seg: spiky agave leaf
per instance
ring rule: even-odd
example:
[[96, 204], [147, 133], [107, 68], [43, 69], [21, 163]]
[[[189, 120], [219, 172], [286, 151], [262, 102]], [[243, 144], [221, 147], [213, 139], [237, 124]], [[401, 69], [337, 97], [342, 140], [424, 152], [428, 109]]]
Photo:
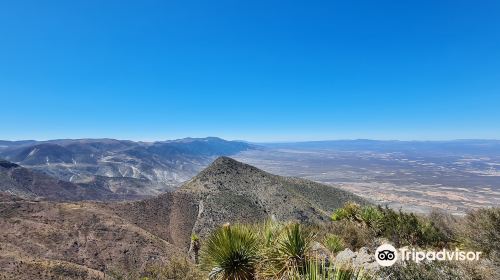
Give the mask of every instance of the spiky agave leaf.
[[265, 253], [266, 262], [263, 271], [266, 276], [273, 277], [273, 279], [295, 279], [297, 275], [303, 274], [308, 258], [308, 254], [311, 248], [311, 244], [315, 235], [310, 231], [306, 229], [298, 223], [293, 223], [284, 228], [281, 232], [273, 247], [268, 249]]
[[258, 259], [258, 244], [256, 234], [248, 227], [240, 225], [235, 225], [231, 226], [225, 226], [213, 232], [204, 245], [202, 249], [202, 261], [204, 268], [210, 270], [210, 279], [233, 280], [251, 280], [255, 279], [255, 269]]

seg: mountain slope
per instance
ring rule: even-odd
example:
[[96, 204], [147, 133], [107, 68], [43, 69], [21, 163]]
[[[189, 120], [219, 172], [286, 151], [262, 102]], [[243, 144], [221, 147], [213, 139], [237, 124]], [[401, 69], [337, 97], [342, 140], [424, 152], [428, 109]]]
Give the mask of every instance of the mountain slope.
[[63, 200], [90, 200], [111, 198], [115, 195], [110, 191], [103, 188], [91, 186], [84, 186], [75, 184], [57, 179], [40, 172], [34, 171], [4, 160], [0, 160], [0, 192], [7, 192], [21, 197], [34, 199]]
[[173, 245], [162, 239], [116, 215], [103, 204], [95, 203], [70, 203], [34, 202], [15, 199], [8, 199], [3, 194], [3, 200], [0, 204], [0, 227], [2, 231], [0, 238], [0, 279], [116, 279], [104, 277], [104, 273], [109, 277], [116, 273], [120, 275], [126, 275], [130, 272], [142, 271], [150, 264], [163, 264], [176, 257], [182, 257], [184, 253]]
[[43, 142], [29, 141], [14, 142], [4, 141], [0, 147], [0, 156], [10, 161], [45, 173], [56, 178], [74, 183], [82, 183], [100, 186], [108, 186], [111, 191], [118, 194], [137, 195], [156, 195], [163, 192], [172, 190], [180, 184], [194, 176], [217, 156], [228, 155], [254, 148], [246, 143], [235, 141], [228, 141], [213, 137], [207, 138], [189, 138], [177, 140], [148, 143], [107, 139], [52, 140]]
[[209, 166], [192, 179], [173, 192], [142, 201], [122, 204], [115, 208], [121, 216], [142, 227], [148, 229], [177, 246], [186, 248], [189, 244], [189, 238], [192, 232], [204, 236], [216, 227], [228, 222], [250, 222], [261, 221], [273, 216], [280, 220], [299, 220], [312, 223], [327, 220], [332, 211], [348, 201], [353, 201], [362, 204], [367, 204], [365, 200], [351, 193], [329, 186], [301, 179], [278, 176], [270, 174], [254, 167], [234, 160], [227, 157], [220, 157]]
[[345, 191], [329, 186], [302, 179], [285, 177], [270, 174], [252, 166], [242, 163], [228, 157], [220, 157], [198, 175], [181, 187], [178, 192], [190, 193], [199, 199], [203, 206], [194, 228], [195, 232], [203, 233], [214, 226], [227, 222], [245, 221], [243, 222], [261, 221], [267, 217], [273, 216], [280, 220], [299, 220], [305, 222], [316, 222], [326, 220], [334, 209], [341, 207], [346, 201], [353, 201], [363, 204], [367, 202], [355, 195]]

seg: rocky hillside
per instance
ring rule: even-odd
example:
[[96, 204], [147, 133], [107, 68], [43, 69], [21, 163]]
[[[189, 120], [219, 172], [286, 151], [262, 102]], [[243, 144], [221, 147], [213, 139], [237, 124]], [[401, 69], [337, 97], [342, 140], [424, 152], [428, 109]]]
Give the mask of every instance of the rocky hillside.
[[58, 200], [98, 200], [116, 198], [116, 195], [108, 189], [97, 186], [83, 185], [79, 185], [57, 179], [38, 171], [34, 171], [4, 160], [0, 160], [0, 192], [6, 192], [21, 197], [35, 199]]
[[220, 157], [198, 175], [182, 186], [179, 192], [190, 193], [198, 199], [200, 211], [193, 231], [204, 235], [209, 229], [227, 222], [233, 222], [242, 221], [247, 222], [258, 221], [273, 216], [279, 220], [298, 220], [304, 222], [317, 222], [329, 219], [332, 210], [342, 206], [346, 201], [353, 201], [362, 204], [366, 203], [363, 199], [348, 192], [329, 186], [302, 179], [278, 176], [268, 173], [249, 165], [237, 161], [228, 157]]
[[130, 272], [140, 271], [149, 265], [166, 262], [173, 258], [182, 256], [183, 252], [165, 240], [115, 214], [102, 204], [90, 203], [69, 203], [37, 202], [14, 199], [10, 199], [4, 194], [0, 203], [0, 227], [2, 231], [0, 235], [0, 279], [105, 279], [104, 275], [110, 276], [115, 274], [124, 275]]
[[[137, 202], [122, 204], [117, 208], [121, 215], [132, 222], [149, 229], [156, 234], [178, 246], [184, 246], [189, 245], [189, 238], [192, 232], [204, 236], [214, 228], [228, 222], [248, 222], [261, 221], [273, 216], [280, 220], [298, 220], [312, 223], [327, 220], [334, 209], [341, 207], [346, 201], [353, 201], [362, 204], [368, 203], [354, 194], [329, 186], [301, 179], [277, 176], [227, 157], [220, 157], [209, 166], [174, 192], [162, 195], [155, 198]], [[169, 225], [168, 230], [164, 225]], [[162, 223], [157, 222], [162, 219]]]

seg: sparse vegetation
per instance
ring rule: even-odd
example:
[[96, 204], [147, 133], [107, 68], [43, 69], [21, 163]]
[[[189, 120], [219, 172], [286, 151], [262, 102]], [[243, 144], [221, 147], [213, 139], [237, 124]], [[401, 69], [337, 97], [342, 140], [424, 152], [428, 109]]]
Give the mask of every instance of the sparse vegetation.
[[[210, 279], [231, 279], [246, 280], [259, 279], [266, 280], [277, 279], [318, 280], [369, 279], [367, 274], [362, 273], [362, 271], [345, 265], [338, 266], [331, 264], [325, 260], [312, 254], [311, 245], [317, 236], [314, 230], [310, 227], [295, 223], [284, 224], [269, 220], [261, 225], [247, 226], [240, 225], [224, 226], [217, 230], [208, 238], [205, 246], [202, 250], [202, 260], [203, 266]], [[327, 241], [339, 247], [341, 243], [336, 245], [332, 243], [342, 242], [333, 235], [328, 235]]]
[[[336, 210], [332, 216], [332, 221], [336, 222], [340, 222], [344, 221], [343, 228], [351, 227], [353, 223], [357, 224], [359, 228], [368, 228], [372, 237], [383, 237], [389, 239], [397, 247], [409, 245], [418, 246], [442, 246], [453, 240], [439, 230], [430, 219], [413, 214], [380, 207], [366, 206], [362, 207], [353, 203], [347, 203], [344, 207]], [[352, 239], [353, 232], [344, 232], [343, 236], [347, 238]], [[356, 248], [357, 242], [351, 242], [352, 247]]]
[[342, 265], [332, 266], [328, 265], [324, 260], [320, 261], [316, 260], [311, 260], [308, 265], [306, 273], [302, 277], [292, 278], [290, 279], [311, 280], [369, 280], [373, 278], [373, 277], [366, 273], [361, 269], [357, 269], [352, 267], [348, 265]]
[[328, 233], [325, 237], [323, 241], [323, 245], [333, 254], [335, 254], [341, 251], [346, 248], [345, 244], [341, 237], [337, 235]]
[[500, 208], [492, 208], [490, 209], [480, 209], [469, 213], [465, 218], [460, 230], [459, 237], [461, 241], [465, 246], [482, 252], [486, 255], [500, 267]]
[[[498, 224], [498, 209], [486, 209], [471, 213], [464, 218], [450, 217], [437, 212], [427, 216], [418, 216], [414, 214], [379, 207], [367, 206], [363, 207], [349, 202], [345, 207], [336, 210], [332, 216], [332, 222], [329, 226], [319, 227], [307, 226], [296, 223], [285, 224], [270, 220], [260, 225], [246, 226], [236, 225], [231, 227], [244, 228], [253, 232], [257, 246], [251, 268], [245, 271], [252, 271], [252, 275], [247, 274], [242, 278], [218, 278], [221, 279], [282, 279], [313, 280], [352, 279], [408, 279], [498, 279], [499, 271], [495, 258], [498, 254], [498, 239], [500, 228]], [[387, 239], [397, 247], [408, 245], [424, 248], [438, 248], [454, 246], [483, 250], [491, 258], [472, 264], [461, 262], [438, 262], [428, 263], [424, 262], [417, 264], [413, 262], [400, 263], [392, 267], [374, 271], [365, 271], [361, 268], [333, 262], [331, 257], [315, 256], [311, 251], [311, 243], [320, 242], [333, 255], [348, 247], [354, 250], [363, 247], [374, 249], [374, 240], [379, 238]], [[213, 266], [207, 272], [221, 271], [220, 266]], [[228, 261], [225, 263], [235, 265], [237, 261]], [[481, 240], [489, 240], [489, 245]], [[224, 227], [215, 232], [224, 231]], [[209, 239], [208, 244], [215, 244]], [[235, 267], [227, 270], [234, 271]], [[460, 241], [456, 240], [460, 236]]]
[[[260, 224], [242, 225], [227, 225], [213, 231], [211, 235], [204, 238], [195, 234], [191, 235], [191, 247], [200, 249], [200, 260], [203, 265], [197, 265], [184, 258], [175, 258], [162, 265], [151, 265], [142, 270], [104, 271], [105, 275], [115, 279], [134, 280], [138, 279], [159, 280], [167, 279], [184, 280], [228, 279], [249, 280], [269, 280], [278, 279], [297, 280], [378, 279], [462, 279], [487, 280], [500, 279], [499, 262], [498, 263], [500, 227], [499, 223], [500, 209], [483, 209], [471, 212], [464, 217], [453, 217], [440, 212], [434, 212], [426, 217], [379, 207], [365, 206], [349, 203], [344, 207], [335, 211], [337, 217], [322, 225], [306, 225], [295, 222], [291, 223], [280, 222], [270, 219]], [[450, 262], [419, 263], [407, 262], [377, 271], [365, 270], [357, 266], [336, 262], [333, 256], [347, 248], [357, 251], [361, 248], [372, 253], [378, 239], [385, 240], [397, 246], [410, 245], [423, 248], [459, 247], [465, 250], [483, 251], [485, 258], [476, 263]], [[74, 270], [58, 268], [37, 268], [34, 273], [42, 280], [50, 276], [66, 275]], [[324, 247], [326, 254], [317, 254], [313, 249], [313, 243]], [[99, 272], [89, 270], [81, 273], [96, 273], [98, 278]], [[21, 267], [14, 267], [16, 273], [21, 273]]]
[[201, 280], [206, 278], [205, 275], [198, 267], [191, 263], [186, 259], [174, 259], [168, 263], [164, 266], [155, 266], [149, 267], [146, 271], [146, 275], [141, 279], [154, 280], [174, 279], [177, 280]]

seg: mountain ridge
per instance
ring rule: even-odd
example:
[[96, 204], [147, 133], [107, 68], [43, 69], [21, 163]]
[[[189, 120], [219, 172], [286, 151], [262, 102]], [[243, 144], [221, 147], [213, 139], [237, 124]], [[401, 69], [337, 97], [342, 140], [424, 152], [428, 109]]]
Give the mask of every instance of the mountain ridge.
[[[298, 178], [286, 177], [271, 174], [228, 157], [220, 157], [197, 175], [173, 192], [162, 194], [156, 197], [135, 202], [130, 202], [119, 205], [116, 209], [122, 215], [128, 215], [132, 222], [151, 228], [155, 233], [176, 245], [185, 247], [189, 245], [189, 237], [193, 233], [203, 237], [216, 227], [228, 222], [232, 223], [239, 222], [251, 223], [261, 221], [273, 217], [279, 220], [297, 220], [310, 223], [321, 222], [329, 219], [331, 212], [345, 203], [351, 201], [361, 204], [369, 204], [366, 200], [349, 192], [333, 187]], [[158, 216], [172, 228], [181, 230], [172, 234], [149, 219]]]
[[228, 141], [214, 137], [206, 138], [190, 138], [175, 140], [153, 142], [149, 143], [110, 139], [62, 139], [37, 142], [27, 141], [13, 142], [3, 141], [0, 150], [0, 157], [28, 168], [39, 171], [61, 180], [79, 184], [89, 184], [109, 189], [119, 195], [127, 195], [150, 196], [175, 189], [178, 185], [195, 175], [215, 158], [221, 155], [230, 155], [246, 150], [256, 148], [250, 144], [233, 141]]

